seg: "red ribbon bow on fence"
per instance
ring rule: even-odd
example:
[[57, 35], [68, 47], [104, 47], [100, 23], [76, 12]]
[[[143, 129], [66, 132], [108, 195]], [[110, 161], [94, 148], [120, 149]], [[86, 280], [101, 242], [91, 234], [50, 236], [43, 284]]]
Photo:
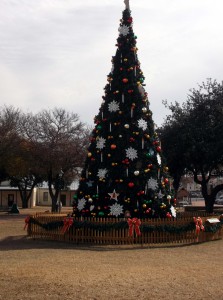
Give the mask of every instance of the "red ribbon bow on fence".
[[30, 223], [30, 216], [27, 216], [25, 219], [25, 223], [24, 230], [25, 230], [27, 226], [28, 228], [28, 224]]
[[195, 223], [196, 229], [196, 233], [198, 236], [201, 230], [204, 231], [205, 229], [203, 225], [203, 223], [201, 217], [196, 217], [198, 218], [195, 217], [193, 218]]
[[64, 218], [64, 224], [62, 230], [63, 233], [65, 233], [70, 230], [69, 229], [73, 224], [73, 218], [71, 217], [67, 217], [69, 218]]
[[128, 221], [129, 229], [129, 236], [133, 236], [133, 235], [134, 230], [137, 236], [138, 236], [142, 235], [141, 234], [140, 228], [141, 222], [138, 218], [131, 218], [133, 219], [128, 218], [127, 223]]

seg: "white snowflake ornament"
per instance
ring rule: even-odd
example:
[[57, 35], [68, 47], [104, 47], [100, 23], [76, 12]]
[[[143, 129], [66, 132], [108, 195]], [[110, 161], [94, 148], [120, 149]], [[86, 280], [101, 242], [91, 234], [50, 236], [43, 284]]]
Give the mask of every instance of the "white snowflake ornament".
[[117, 217], [121, 214], [123, 213], [123, 206], [119, 204], [116, 203], [111, 206], [110, 207], [110, 213], [115, 216]]
[[107, 169], [99, 169], [98, 172], [97, 176], [101, 179], [104, 179], [107, 173]]
[[143, 129], [144, 130], [148, 129], [147, 128], [147, 122], [141, 118], [142, 119], [138, 120], [138, 127]]
[[114, 100], [112, 102], [108, 104], [108, 110], [111, 112], [115, 112], [119, 110], [119, 103]]
[[84, 207], [86, 203], [86, 199], [82, 198], [83, 199], [78, 200], [78, 204], [77, 207], [80, 212]]
[[119, 31], [121, 35], [126, 36], [128, 33], [129, 35], [129, 27], [127, 25], [123, 25], [119, 27], [118, 31]]
[[158, 185], [158, 184], [157, 180], [156, 180], [152, 178], [151, 177], [148, 181], [147, 186], [148, 188], [153, 190], [153, 191], [157, 189]]
[[102, 138], [103, 137], [98, 137], [96, 145], [96, 148], [101, 150], [102, 149], [106, 146], [105, 145], [106, 139]]
[[135, 159], [138, 157], [137, 150], [133, 149], [135, 148], [129, 147], [130, 148], [126, 149], [126, 154], [127, 158], [128, 158], [133, 161]]

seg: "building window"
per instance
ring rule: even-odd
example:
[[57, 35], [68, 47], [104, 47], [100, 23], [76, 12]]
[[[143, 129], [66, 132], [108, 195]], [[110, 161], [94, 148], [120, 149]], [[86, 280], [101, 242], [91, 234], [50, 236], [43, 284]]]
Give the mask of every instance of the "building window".
[[48, 202], [48, 192], [43, 192], [43, 200], [44, 202]]

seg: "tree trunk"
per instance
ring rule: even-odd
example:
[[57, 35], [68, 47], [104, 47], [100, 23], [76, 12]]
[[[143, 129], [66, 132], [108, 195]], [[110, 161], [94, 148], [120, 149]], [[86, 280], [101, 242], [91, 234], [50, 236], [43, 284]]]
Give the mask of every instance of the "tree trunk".
[[208, 191], [208, 185], [207, 187], [208, 182], [204, 180], [203, 180], [201, 184], [201, 188], [202, 194], [204, 198], [205, 202], [205, 211], [208, 213], [213, 213], [215, 198], [212, 193], [209, 196]]
[[213, 213], [214, 207], [214, 201], [213, 197], [209, 196], [208, 196], [206, 200], [205, 198], [205, 211], [208, 213]]
[[21, 189], [23, 188], [19, 187], [19, 190], [21, 198], [22, 204], [22, 208], [28, 208], [28, 204], [29, 196], [28, 198], [26, 189]]
[[54, 189], [54, 193], [53, 191], [53, 187], [52, 184], [48, 182], [49, 192], [52, 202], [51, 211], [53, 212], [57, 212], [57, 202], [60, 190]]

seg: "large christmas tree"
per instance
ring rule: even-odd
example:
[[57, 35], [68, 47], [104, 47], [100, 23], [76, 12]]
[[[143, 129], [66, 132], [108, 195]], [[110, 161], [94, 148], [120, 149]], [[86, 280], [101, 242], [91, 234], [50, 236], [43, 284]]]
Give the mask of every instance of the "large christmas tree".
[[172, 200], [169, 194], [169, 184], [166, 172], [167, 168], [162, 165], [162, 152], [160, 143], [154, 128], [154, 124], [149, 106], [148, 96], [144, 88], [144, 77], [137, 54], [136, 37], [133, 31], [133, 22], [128, 0], [125, 0], [125, 9], [120, 23], [116, 54], [112, 59], [112, 69], [108, 76], [102, 103], [98, 114], [95, 118], [95, 127], [92, 134], [87, 156], [80, 180], [78, 191], [74, 198], [74, 215], [98, 217], [107, 216], [124, 217], [170, 217], [175, 213], [171, 204]]

